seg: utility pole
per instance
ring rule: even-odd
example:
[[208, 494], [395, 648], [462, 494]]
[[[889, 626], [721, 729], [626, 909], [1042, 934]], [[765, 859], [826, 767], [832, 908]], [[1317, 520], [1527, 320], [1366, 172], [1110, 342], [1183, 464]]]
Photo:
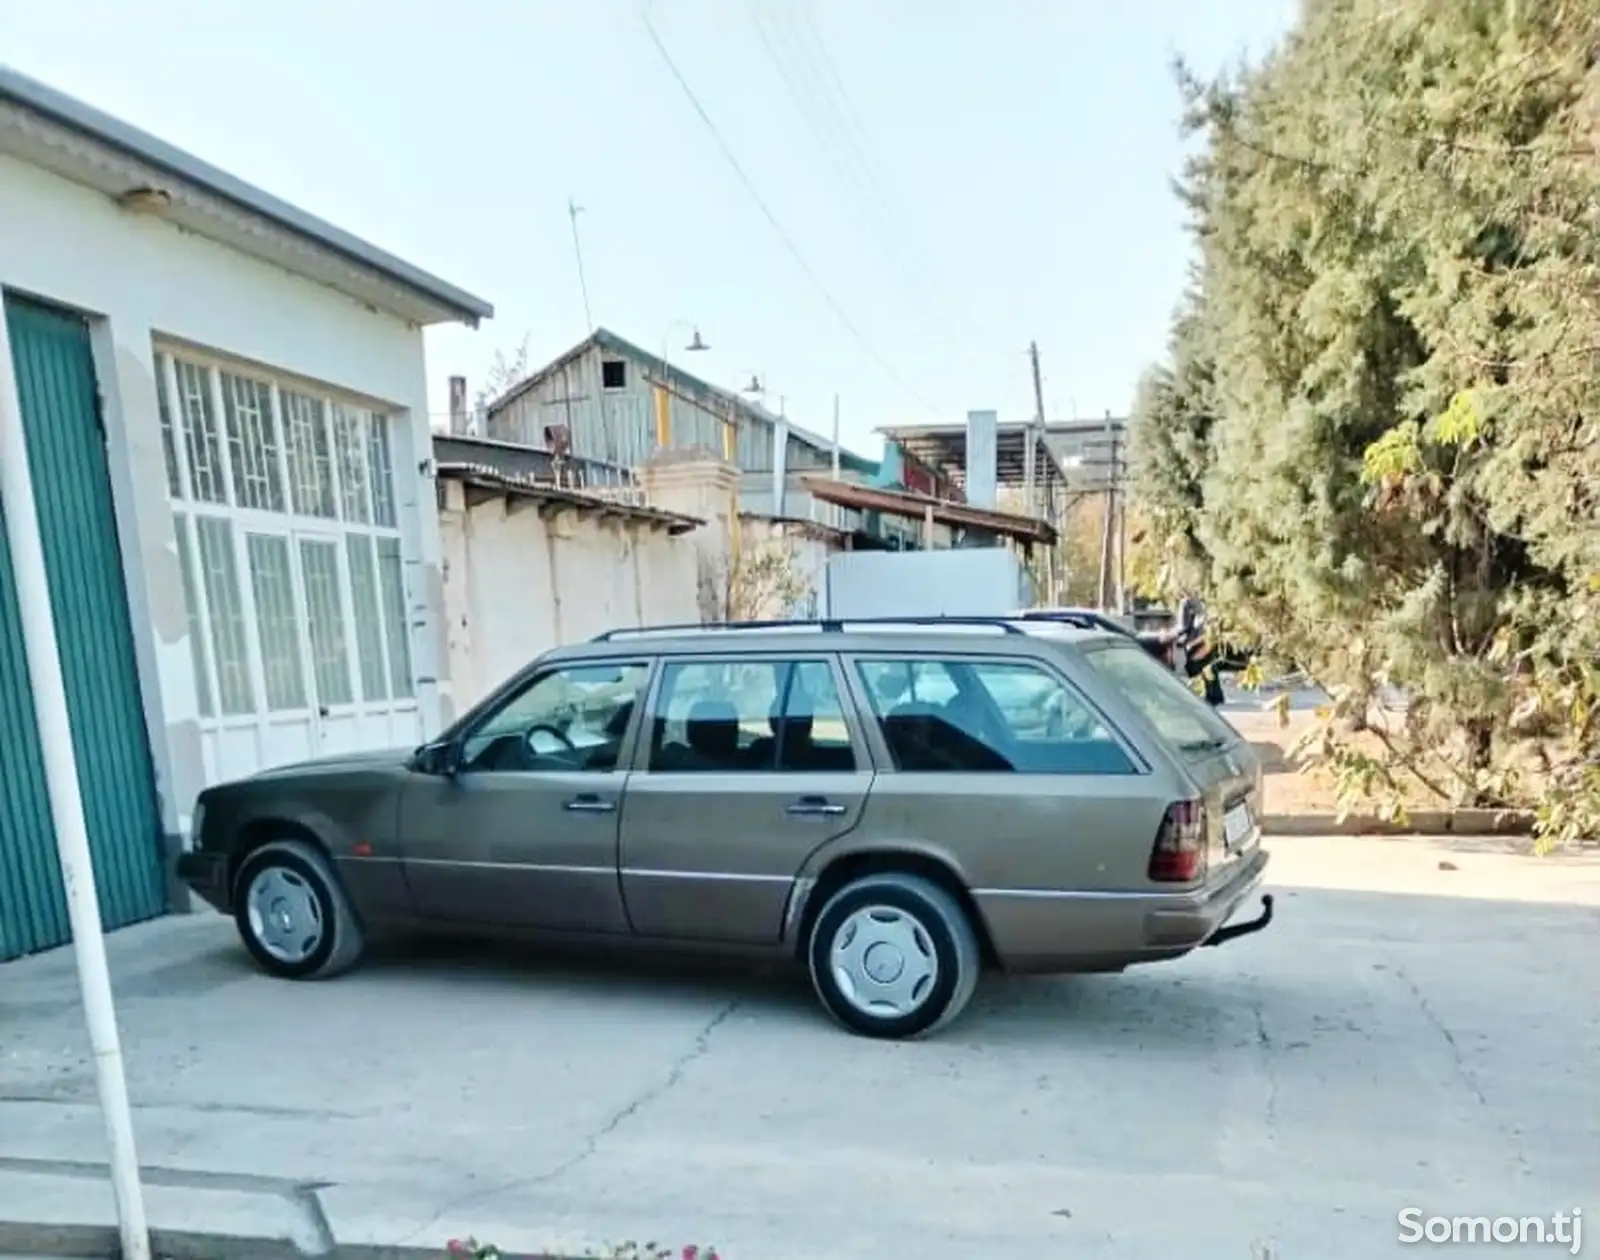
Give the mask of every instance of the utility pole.
[[[1042, 378], [1040, 358], [1037, 342], [1033, 340], [1029, 346], [1032, 383], [1035, 406], [1034, 423], [1029, 434], [1025, 458], [1025, 472], [1027, 515], [1036, 518], [1040, 516], [1037, 487], [1037, 448], [1044, 439], [1046, 420], [1042, 390]], [[1059, 571], [1063, 558], [1063, 522], [1055, 510], [1055, 483], [1051, 481], [1051, 492], [1048, 497], [1050, 522], [1058, 529], [1058, 542], [1048, 549], [1046, 563], [1046, 602], [1053, 605], [1056, 601]]]
[[1027, 516], [1037, 519], [1039, 508], [1037, 490], [1037, 447], [1042, 435], [1045, 421], [1042, 394], [1042, 383], [1039, 350], [1036, 342], [1030, 342], [1028, 350], [1030, 359], [1035, 408], [1034, 420], [1027, 426], [1026, 445], [1024, 455], [1025, 501]]
[[1113, 562], [1118, 494], [1119, 436], [1113, 426], [1109, 410], [1106, 414], [1106, 430], [1110, 448], [1109, 465], [1106, 470], [1107, 483], [1104, 494], [1104, 512], [1098, 596], [1098, 604], [1103, 610], [1111, 608], [1113, 577]]
[[578, 217], [584, 208], [578, 205], [569, 197], [568, 210], [573, 240], [578, 277], [584, 310], [586, 333], [592, 336], [594, 329], [586, 281], [578, 224]]
[[838, 480], [841, 473], [840, 418], [840, 396], [836, 393], [833, 398], [832, 444], [831, 461], [831, 474], [834, 480]]
[[[150, 1260], [151, 1251], [123, 1061], [114, 1008], [89, 840], [72, 740], [58, 638], [50, 596], [20, 400], [12, 372], [0, 368], [0, 499], [6, 506], [4, 517], [50, 808], [72, 932], [74, 952], [109, 1151], [109, 1164], [120, 1235], [122, 1260]], [[13, 362], [5, 320], [0, 317], [0, 365]]]

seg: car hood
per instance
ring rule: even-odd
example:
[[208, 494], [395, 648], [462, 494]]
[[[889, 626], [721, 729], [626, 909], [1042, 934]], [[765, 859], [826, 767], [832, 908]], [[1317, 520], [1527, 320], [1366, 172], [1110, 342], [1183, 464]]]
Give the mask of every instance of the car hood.
[[311, 774], [330, 774], [350, 771], [403, 768], [414, 755], [415, 746], [408, 746], [401, 748], [345, 753], [274, 767], [259, 772], [251, 777], [256, 780]]

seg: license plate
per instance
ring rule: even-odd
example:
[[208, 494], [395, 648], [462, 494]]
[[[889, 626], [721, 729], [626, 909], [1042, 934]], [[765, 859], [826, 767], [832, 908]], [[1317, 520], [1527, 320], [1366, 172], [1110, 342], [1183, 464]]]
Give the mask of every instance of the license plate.
[[1237, 852], [1245, 848], [1256, 831], [1255, 823], [1248, 805], [1241, 804], [1225, 812], [1224, 820], [1224, 846], [1228, 852]]

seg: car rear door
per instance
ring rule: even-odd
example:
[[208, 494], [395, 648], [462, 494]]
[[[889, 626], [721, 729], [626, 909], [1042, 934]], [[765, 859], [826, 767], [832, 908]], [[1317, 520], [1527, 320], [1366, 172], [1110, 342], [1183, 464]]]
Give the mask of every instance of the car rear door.
[[624, 799], [620, 835], [621, 884], [629, 922], [639, 935], [733, 943], [777, 943], [796, 875], [815, 849], [855, 828], [874, 780], [856, 716], [843, 704], [840, 668], [833, 654], [675, 656], [662, 661]]

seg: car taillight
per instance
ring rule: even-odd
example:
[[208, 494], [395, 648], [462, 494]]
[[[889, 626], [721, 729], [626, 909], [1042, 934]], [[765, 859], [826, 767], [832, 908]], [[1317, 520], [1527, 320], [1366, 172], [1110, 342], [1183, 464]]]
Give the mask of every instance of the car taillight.
[[1188, 883], [1202, 878], [1206, 868], [1206, 813], [1202, 800], [1189, 800], [1172, 803], [1166, 810], [1149, 861], [1148, 874], [1151, 881]]

